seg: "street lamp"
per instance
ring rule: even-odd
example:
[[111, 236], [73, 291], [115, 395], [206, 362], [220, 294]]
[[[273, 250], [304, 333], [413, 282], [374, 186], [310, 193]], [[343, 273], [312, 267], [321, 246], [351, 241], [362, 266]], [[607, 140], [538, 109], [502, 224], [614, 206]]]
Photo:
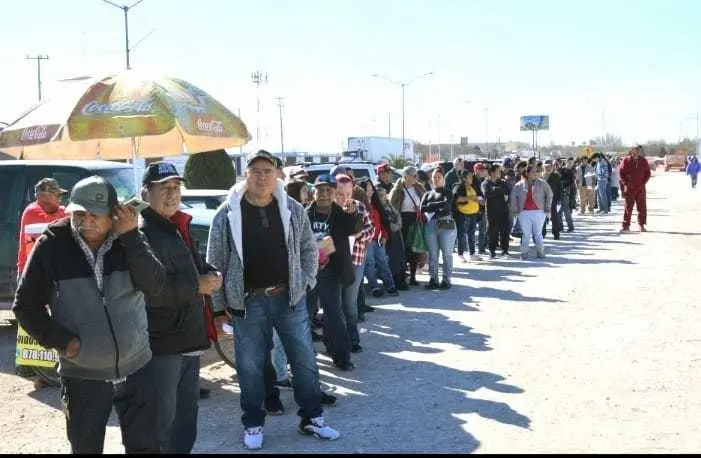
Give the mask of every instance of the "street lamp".
[[[130, 63], [130, 53], [133, 48], [130, 48], [129, 41], [128, 19], [128, 15], [129, 11], [135, 7], [144, 0], [139, 0], [134, 3], [130, 6], [117, 4], [109, 0], [102, 0], [106, 3], [122, 10], [124, 15], [125, 35], [126, 68], [127, 70], [131, 70]], [[136, 47], [140, 42], [133, 46]]]
[[422, 78], [434, 75], [434, 72], [428, 72], [413, 79], [408, 81], [396, 81], [386, 76], [374, 73], [370, 76], [385, 79], [391, 83], [401, 87], [402, 93], [402, 155], [405, 159], [406, 154], [405, 143], [405, 88], [412, 83]]

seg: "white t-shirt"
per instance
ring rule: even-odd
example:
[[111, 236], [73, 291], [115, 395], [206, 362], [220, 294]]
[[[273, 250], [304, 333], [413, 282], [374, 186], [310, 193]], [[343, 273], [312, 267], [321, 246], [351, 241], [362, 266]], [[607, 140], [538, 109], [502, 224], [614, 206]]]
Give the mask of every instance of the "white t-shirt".
[[620, 179], [619, 171], [619, 167], [617, 166], [612, 168], [611, 181], [611, 185], [609, 186], [617, 188], [619, 187], [619, 177]]
[[404, 188], [404, 196], [401, 207], [401, 212], [405, 212], [408, 213], [413, 212], [420, 211], [420, 198], [415, 188], [411, 187], [412, 188]]

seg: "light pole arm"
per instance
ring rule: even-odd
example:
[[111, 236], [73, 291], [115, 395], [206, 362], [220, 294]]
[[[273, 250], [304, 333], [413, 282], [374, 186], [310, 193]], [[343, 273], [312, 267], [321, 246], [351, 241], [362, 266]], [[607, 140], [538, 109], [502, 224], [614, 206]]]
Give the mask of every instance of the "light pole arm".
[[407, 86], [411, 84], [416, 81], [426, 77], [434, 75], [434, 72], [428, 72], [415, 78], [407, 82], [401, 83], [403, 86]]
[[386, 76], [379, 74], [375, 73], [370, 76], [377, 78], [384, 79], [388, 81], [393, 84], [398, 85], [396, 86], [401, 86], [404, 84], [403, 83], [396, 81]]

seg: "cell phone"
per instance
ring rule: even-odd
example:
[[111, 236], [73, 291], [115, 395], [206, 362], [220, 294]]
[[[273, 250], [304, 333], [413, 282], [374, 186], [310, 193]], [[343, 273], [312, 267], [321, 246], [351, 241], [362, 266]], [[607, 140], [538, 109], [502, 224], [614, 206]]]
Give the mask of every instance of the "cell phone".
[[139, 213], [149, 206], [150, 205], [146, 202], [142, 200], [137, 197], [132, 197], [134, 198], [127, 200], [129, 201], [124, 202], [124, 205], [127, 205], [132, 207], [136, 209]]

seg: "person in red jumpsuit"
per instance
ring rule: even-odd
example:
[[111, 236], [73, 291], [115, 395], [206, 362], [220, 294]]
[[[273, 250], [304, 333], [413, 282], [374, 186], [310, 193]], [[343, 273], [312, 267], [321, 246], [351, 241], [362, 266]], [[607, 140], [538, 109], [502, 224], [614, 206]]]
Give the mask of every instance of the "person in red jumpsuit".
[[621, 232], [630, 232], [630, 225], [634, 204], [637, 208], [638, 214], [638, 221], [641, 232], [646, 232], [647, 217], [646, 198], [646, 191], [645, 187], [651, 175], [648, 161], [641, 156], [642, 150], [642, 145], [637, 145], [631, 149], [628, 156], [624, 158], [619, 169], [620, 177], [620, 185], [625, 201], [625, 206], [624, 217]]

